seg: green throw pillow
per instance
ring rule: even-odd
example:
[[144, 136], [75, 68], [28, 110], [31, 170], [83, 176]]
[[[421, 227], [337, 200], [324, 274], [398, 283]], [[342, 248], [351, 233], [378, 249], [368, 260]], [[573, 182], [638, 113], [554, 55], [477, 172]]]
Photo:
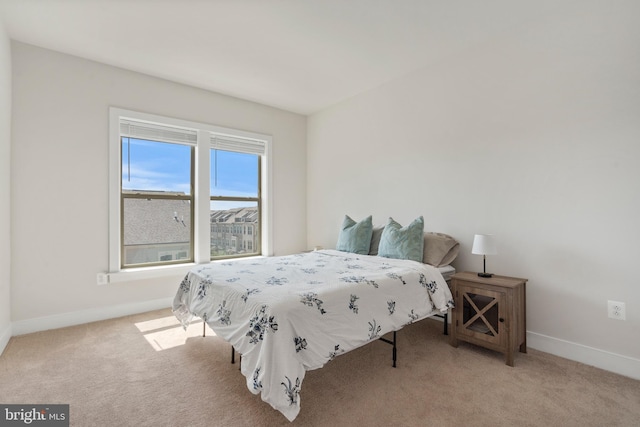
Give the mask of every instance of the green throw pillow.
[[383, 257], [399, 259], [407, 259], [422, 262], [424, 245], [424, 218], [421, 216], [405, 227], [400, 227], [402, 226], [390, 217], [382, 233], [378, 250], [378, 255]]
[[373, 227], [372, 222], [372, 216], [369, 216], [357, 223], [347, 215], [345, 216], [336, 246], [336, 250], [366, 255], [369, 253]]

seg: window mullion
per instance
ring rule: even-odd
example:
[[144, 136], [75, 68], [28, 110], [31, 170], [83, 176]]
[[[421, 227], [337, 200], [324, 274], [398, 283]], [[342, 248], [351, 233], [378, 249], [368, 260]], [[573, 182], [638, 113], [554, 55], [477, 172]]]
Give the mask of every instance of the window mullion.
[[210, 132], [201, 129], [198, 133], [198, 142], [196, 147], [195, 176], [195, 226], [194, 261], [197, 263], [205, 263], [210, 261], [210, 183], [209, 179], [210, 161], [209, 155], [210, 145]]

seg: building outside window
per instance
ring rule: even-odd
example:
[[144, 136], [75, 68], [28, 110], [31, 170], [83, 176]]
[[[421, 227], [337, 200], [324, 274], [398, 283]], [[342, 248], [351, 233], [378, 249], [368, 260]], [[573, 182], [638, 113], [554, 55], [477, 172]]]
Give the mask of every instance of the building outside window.
[[[259, 247], [258, 237], [260, 233], [244, 233], [245, 230], [259, 229], [260, 224], [257, 206], [239, 207], [222, 210], [215, 209], [216, 204], [221, 204], [220, 200], [216, 199], [217, 203], [212, 200], [211, 221], [211, 259], [236, 255], [252, 255], [257, 253], [252, 250]], [[236, 225], [239, 223], [244, 225], [242, 226]], [[223, 230], [221, 233], [217, 230]], [[233, 204], [232, 200], [229, 204]]]

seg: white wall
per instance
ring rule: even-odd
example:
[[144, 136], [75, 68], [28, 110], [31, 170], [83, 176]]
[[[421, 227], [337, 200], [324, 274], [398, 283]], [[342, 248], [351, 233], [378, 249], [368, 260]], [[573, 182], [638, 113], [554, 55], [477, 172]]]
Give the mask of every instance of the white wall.
[[[626, 366], [621, 373], [640, 378], [640, 284], [635, 267], [640, 255], [640, 90], [640, 29], [636, 19], [640, 14], [640, 3], [631, 1], [584, 1], [576, 8], [559, 8], [555, 14], [534, 21], [439, 64], [412, 73], [310, 117], [308, 123], [308, 244], [334, 247], [343, 214], [349, 214], [359, 220], [370, 213], [381, 226], [390, 215], [404, 225], [419, 215], [424, 215], [427, 229], [451, 234], [461, 241], [462, 251], [455, 265], [459, 270], [480, 270], [482, 258], [469, 254], [474, 233], [495, 233], [500, 254], [488, 258], [488, 271], [528, 278], [527, 317], [530, 346], [607, 368], [612, 360]], [[627, 321], [612, 320], [607, 317], [608, 299], [626, 302]], [[608, 362], [597, 362], [602, 355]]]
[[111, 106], [272, 135], [273, 139], [273, 245], [275, 254], [286, 254], [306, 249], [306, 145], [306, 118], [300, 115], [221, 95], [20, 43], [13, 42], [13, 137], [11, 159], [12, 219], [12, 273], [11, 304], [14, 333], [28, 332], [45, 324], [57, 326], [125, 313], [168, 303], [175, 293], [180, 277], [96, 286], [96, 273], [108, 270], [108, 119]]
[[0, 22], [0, 355], [7, 344], [12, 332], [11, 327], [10, 284], [11, 279], [10, 268], [11, 253], [10, 248], [11, 236], [10, 217], [11, 206], [10, 187], [10, 162], [11, 120], [11, 59], [10, 44], [1, 19]]

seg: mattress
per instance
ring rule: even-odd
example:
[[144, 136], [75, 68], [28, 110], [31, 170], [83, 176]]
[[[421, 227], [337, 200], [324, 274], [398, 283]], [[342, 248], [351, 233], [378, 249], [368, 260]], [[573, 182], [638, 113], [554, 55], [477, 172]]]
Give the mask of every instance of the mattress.
[[452, 275], [456, 272], [455, 268], [450, 265], [445, 265], [447, 266], [438, 267], [438, 269], [444, 278], [447, 282], [450, 280]]

